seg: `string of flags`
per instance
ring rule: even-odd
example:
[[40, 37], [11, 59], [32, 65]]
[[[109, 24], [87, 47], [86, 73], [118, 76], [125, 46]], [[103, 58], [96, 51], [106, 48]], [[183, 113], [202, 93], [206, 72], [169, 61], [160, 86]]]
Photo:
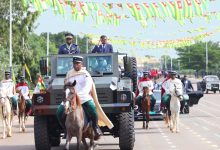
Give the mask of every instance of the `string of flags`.
[[[118, 36], [109, 38], [109, 42], [115, 45], [128, 45], [132, 47], [140, 47], [144, 49], [149, 49], [168, 48], [176, 48], [180, 47], [189, 46], [193, 44], [197, 41], [201, 41], [202, 40], [219, 32], [220, 32], [220, 26], [218, 27], [212, 31], [198, 34], [198, 35], [185, 38], [170, 40], [157, 40], [151, 41], [153, 40], [142, 40], [138, 39], [130, 38], [125, 39], [125, 37], [120, 37]], [[91, 38], [93, 40], [89, 41], [93, 44], [97, 44], [98, 38], [99, 40], [99, 35], [94, 34], [82, 33], [81, 31], [81, 34]], [[203, 29], [202, 26], [201, 28], [197, 28], [199, 29]]]
[[43, 12], [49, 8], [53, 8], [54, 14], [60, 14], [64, 16], [69, 10], [73, 20], [85, 22], [85, 18], [91, 17], [95, 21], [97, 25], [104, 24], [109, 24], [119, 26], [123, 19], [133, 18], [140, 23], [143, 27], [147, 27], [147, 21], [150, 19], [160, 19], [164, 20], [170, 18], [177, 20], [180, 24], [184, 24], [184, 20], [187, 19], [191, 20], [196, 17], [203, 17], [207, 19], [207, 20], [214, 16], [217, 18], [220, 18], [220, 12], [207, 12], [208, 5], [212, 0], [177, 0], [156, 2], [134, 3], [115, 3], [93, 2], [87, 2], [71, 0], [22, 0], [24, 7], [28, 8], [32, 8], [32, 11]]

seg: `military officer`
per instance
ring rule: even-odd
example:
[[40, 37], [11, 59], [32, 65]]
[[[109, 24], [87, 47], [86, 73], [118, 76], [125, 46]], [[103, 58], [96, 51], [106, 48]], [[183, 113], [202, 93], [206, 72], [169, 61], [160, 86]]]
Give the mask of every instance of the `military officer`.
[[65, 36], [66, 40], [66, 44], [64, 44], [59, 47], [59, 51], [58, 54], [75, 54], [80, 53], [80, 50], [78, 46], [79, 45], [73, 44], [73, 34], [69, 33], [66, 33]]

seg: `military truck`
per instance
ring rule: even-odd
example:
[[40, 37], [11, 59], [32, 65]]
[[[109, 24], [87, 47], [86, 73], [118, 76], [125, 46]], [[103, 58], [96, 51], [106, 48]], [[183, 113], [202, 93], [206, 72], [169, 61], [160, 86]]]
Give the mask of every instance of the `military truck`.
[[[94, 54], [80, 54], [84, 59], [83, 65], [90, 73], [95, 83], [99, 101], [104, 111], [114, 125], [114, 128], [110, 130], [106, 127], [101, 127], [102, 132], [106, 135], [111, 135], [115, 137], [119, 137], [119, 147], [123, 150], [133, 150], [135, 140], [134, 125], [134, 110], [133, 112], [134, 92], [136, 91], [137, 81], [137, 74], [136, 59], [132, 57], [128, 57], [126, 54], [116, 53]], [[72, 65], [73, 55], [51, 55], [50, 58], [50, 74], [50, 78], [45, 81], [47, 87], [46, 92], [33, 94], [33, 103], [34, 125], [34, 134], [36, 150], [49, 150], [53, 146], [59, 146], [63, 130], [56, 117], [56, 111], [63, 98], [64, 79], [68, 71], [73, 67]], [[46, 74], [46, 60], [42, 59], [40, 62], [40, 66], [41, 74]]]

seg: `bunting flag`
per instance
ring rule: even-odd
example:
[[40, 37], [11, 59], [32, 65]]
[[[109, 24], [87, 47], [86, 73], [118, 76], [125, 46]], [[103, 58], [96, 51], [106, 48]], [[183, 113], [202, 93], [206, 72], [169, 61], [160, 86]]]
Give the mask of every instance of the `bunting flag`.
[[153, 3], [150, 4], [151, 10], [154, 17], [160, 18], [160, 15], [157, 4], [153, 2]]
[[[203, 17], [208, 21], [213, 18], [213, 13], [206, 12], [208, 8], [207, 6], [211, 0], [166, 0], [158, 2], [144, 3], [125, 3], [127, 4], [119, 3], [92, 2], [75, 1], [71, 0], [22, 0], [23, 6], [26, 7], [33, 7], [35, 10], [35, 12], [43, 12], [52, 6], [55, 14], [60, 14], [64, 16], [69, 9], [66, 8], [71, 7], [71, 14], [74, 21], [85, 21], [85, 18], [90, 17], [96, 21], [97, 25], [108, 24], [119, 25], [122, 19], [128, 19], [132, 17], [137, 21], [144, 27], [146, 27], [148, 19], [153, 18], [158, 18], [163, 20], [167, 18], [172, 18], [183, 24], [184, 19], [188, 19], [192, 20], [196, 16]], [[218, 20], [220, 17], [219, 13], [215, 13], [214, 16]], [[126, 8], [129, 10], [130, 14], [126, 13], [128, 12], [123, 10]], [[123, 11], [122, 15], [118, 8]]]
[[192, 0], [186, 0], [182, 1], [184, 2], [184, 11], [183, 9], [184, 17], [187, 18], [193, 18], [194, 15], [193, 14]]
[[181, 1], [182, 0], [177, 0], [175, 3], [175, 19], [178, 20], [178, 21], [183, 19], [183, 7]]
[[158, 4], [161, 10], [161, 15], [162, 13], [164, 17], [168, 17], [171, 15], [169, 13], [167, 4], [164, 2], [159, 2], [159, 4]]
[[152, 18], [152, 13], [150, 7], [147, 3], [145, 3], [141, 4], [141, 5], [146, 17], [146, 19]]
[[194, 5], [195, 14], [198, 16], [202, 16], [203, 15], [203, 11], [202, 2], [201, 0], [192, 0], [192, 1]]

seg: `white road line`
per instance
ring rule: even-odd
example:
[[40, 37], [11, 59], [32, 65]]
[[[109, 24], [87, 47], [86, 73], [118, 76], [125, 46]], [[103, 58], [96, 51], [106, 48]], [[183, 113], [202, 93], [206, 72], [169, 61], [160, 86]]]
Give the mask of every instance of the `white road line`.
[[220, 107], [220, 105], [218, 104], [206, 101], [202, 101], [205, 103], [211, 104], [211, 105]]
[[219, 138], [220, 138], [220, 134], [215, 133], [214, 135], [218, 137]]
[[215, 108], [207, 106], [208, 105], [200, 104], [202, 106], [207, 108], [211, 110], [220, 112], [219, 108]]
[[209, 115], [210, 116], [216, 118], [220, 118], [212, 114], [202, 110], [198, 108], [196, 109], [204, 113]]

